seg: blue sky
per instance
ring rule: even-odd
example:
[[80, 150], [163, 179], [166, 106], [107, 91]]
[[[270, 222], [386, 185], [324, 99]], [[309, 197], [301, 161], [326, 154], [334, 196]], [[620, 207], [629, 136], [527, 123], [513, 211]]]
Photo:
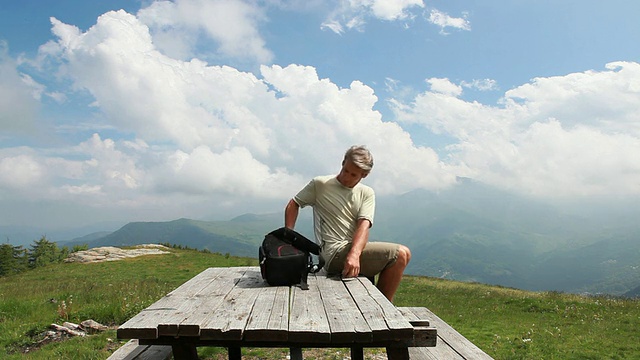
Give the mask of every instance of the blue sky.
[[314, 175], [338, 172], [343, 151], [352, 144], [368, 144], [377, 164], [367, 182], [381, 195], [401, 194], [416, 188], [438, 190], [455, 186], [457, 177], [468, 177], [492, 186], [545, 201], [637, 198], [640, 194], [640, 50], [640, 3], [632, 1], [491, 1], [354, 0], [350, 1], [245, 0], [113, 1], [64, 0], [53, 2], [27, 0], [6, 2], [0, 10], [0, 225], [31, 225], [36, 218], [41, 226], [64, 227], [107, 221], [167, 220], [182, 217], [203, 219], [224, 218], [247, 212], [279, 212], [290, 197]]

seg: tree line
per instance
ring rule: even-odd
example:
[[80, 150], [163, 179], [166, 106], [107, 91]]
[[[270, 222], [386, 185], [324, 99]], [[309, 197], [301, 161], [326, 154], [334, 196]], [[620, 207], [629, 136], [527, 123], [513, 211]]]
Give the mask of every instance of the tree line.
[[47, 265], [48, 264], [62, 262], [70, 253], [87, 249], [89, 245], [75, 245], [72, 250], [65, 246], [60, 249], [55, 242], [50, 241], [43, 235], [39, 240], [35, 240], [27, 250], [22, 245], [16, 246], [6, 243], [0, 245], [0, 276], [4, 276], [19, 273], [23, 271]]

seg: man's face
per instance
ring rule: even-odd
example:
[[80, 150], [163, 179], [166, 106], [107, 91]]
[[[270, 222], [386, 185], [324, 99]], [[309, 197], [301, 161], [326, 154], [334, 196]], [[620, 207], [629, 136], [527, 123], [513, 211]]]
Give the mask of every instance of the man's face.
[[342, 185], [347, 187], [352, 188], [358, 184], [360, 180], [364, 178], [368, 175], [365, 171], [361, 169], [351, 161], [345, 161], [340, 172], [337, 177], [337, 179]]

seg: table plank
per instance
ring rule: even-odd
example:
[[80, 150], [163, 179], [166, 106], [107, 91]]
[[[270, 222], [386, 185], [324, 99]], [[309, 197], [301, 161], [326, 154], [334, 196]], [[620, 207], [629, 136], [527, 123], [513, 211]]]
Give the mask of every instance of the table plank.
[[256, 341], [260, 340], [273, 341], [286, 341], [288, 338], [287, 332], [288, 328], [290, 287], [282, 286], [273, 287], [271, 286], [266, 286], [260, 290], [257, 297], [250, 317], [245, 330], [244, 339], [248, 341]]
[[372, 331], [363, 317], [347, 288], [344, 283], [358, 280], [354, 278], [342, 280], [338, 277], [317, 276], [317, 281], [318, 287], [322, 296], [323, 305], [328, 319], [331, 332], [331, 343], [338, 343], [361, 342], [370, 342], [372, 339]]
[[249, 319], [254, 304], [258, 294], [257, 288], [264, 287], [265, 285], [258, 268], [250, 268], [239, 280], [236, 285], [223, 299], [215, 311], [211, 313], [205, 318], [200, 326], [200, 338], [204, 340], [242, 340], [244, 329]]
[[225, 268], [207, 268], [188, 281], [184, 283], [177, 288], [167, 294], [166, 297], [178, 296], [187, 297], [193, 296], [201, 292], [207, 285], [215, 280], [219, 275], [225, 271]]
[[176, 311], [181, 312], [170, 319], [163, 317], [157, 319], [159, 329], [157, 334], [165, 336], [200, 336], [200, 324], [204, 316], [217, 308], [218, 299], [225, 296], [235, 285], [239, 278], [248, 268], [246, 267], [239, 267], [237, 268], [220, 268], [215, 272], [209, 272], [204, 274], [211, 279], [199, 292], [179, 306]]
[[201, 304], [187, 315], [178, 325], [178, 336], [186, 337], [187, 336], [200, 336], [200, 330], [202, 325], [206, 319], [216, 312], [222, 303], [222, 301], [234, 288], [247, 271], [254, 269], [250, 267], [233, 267], [231, 268], [226, 268], [217, 276], [215, 281], [211, 283], [198, 294], [198, 299]]
[[[224, 273], [230, 271], [217, 268], [209, 268], [199, 274], [191, 280], [168, 294], [167, 297], [176, 299], [178, 303], [175, 305], [175, 310], [169, 314], [164, 314], [158, 317], [158, 336], [177, 336], [179, 332], [179, 324], [191, 313], [202, 304], [202, 297], [207, 296], [210, 292], [210, 287], [217, 287], [216, 282], [220, 276], [224, 276]], [[183, 335], [188, 335], [195, 336], [199, 335], [199, 329], [183, 327]]]
[[222, 268], [209, 268], [197, 275], [154, 303], [120, 326], [117, 331], [117, 336], [120, 338], [155, 339], [159, 336], [158, 325], [164, 318], [171, 319], [175, 317], [175, 312], [186, 306], [185, 302], [189, 299], [206, 290], [207, 285], [210, 285], [220, 274], [226, 271]]
[[360, 310], [365, 321], [366, 321], [372, 332], [372, 341], [384, 341], [392, 339], [391, 332], [386, 322], [383, 310], [379, 303], [370, 296], [370, 280], [364, 277], [361, 277], [345, 282], [345, 285], [353, 298], [355, 303]]
[[464, 359], [471, 359], [488, 360], [492, 359], [491, 357], [444, 321], [428, 309], [423, 307], [411, 307], [406, 309], [414, 313], [417, 317], [429, 319], [431, 323], [437, 330], [438, 344], [433, 348], [428, 348], [431, 352], [437, 355], [445, 356], [445, 352], [454, 352], [459, 355]]
[[[361, 283], [366, 289], [370, 298], [377, 303], [384, 318], [390, 333], [391, 340], [400, 340], [412, 338], [413, 332], [413, 326], [409, 323], [395, 306], [369, 281], [365, 281], [362, 278], [358, 278]], [[357, 298], [355, 302], [359, 302]]]
[[330, 327], [318, 288], [317, 276], [311, 274], [308, 278], [309, 290], [303, 290], [296, 286], [291, 288], [291, 296], [289, 326], [289, 341], [293, 343], [329, 343], [331, 339]]

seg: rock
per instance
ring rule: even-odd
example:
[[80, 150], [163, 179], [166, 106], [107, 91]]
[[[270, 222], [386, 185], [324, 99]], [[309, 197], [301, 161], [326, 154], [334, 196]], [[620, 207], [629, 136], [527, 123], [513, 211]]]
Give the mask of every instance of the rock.
[[56, 330], [58, 334], [67, 334], [73, 336], [79, 336], [83, 337], [87, 334], [83, 331], [70, 329], [64, 326], [59, 325], [55, 324], [51, 324], [51, 327]]
[[123, 249], [109, 246], [96, 248], [75, 252], [69, 255], [65, 261], [66, 262], [73, 262], [88, 263], [120, 260], [126, 258], [148, 255], [166, 254], [169, 253], [168, 248], [164, 246], [156, 244], [146, 244], [142, 245], [139, 245], [132, 249]]
[[63, 335], [78, 336], [84, 336], [87, 334], [93, 334], [99, 332], [104, 331], [108, 329], [108, 327], [97, 322], [91, 319], [82, 321], [80, 325], [69, 322], [64, 322], [63, 325], [51, 324], [51, 328], [56, 331], [48, 331], [45, 338], [49, 338], [52, 339], [59, 338]]
[[64, 322], [62, 326], [66, 327], [67, 328], [73, 330], [80, 330], [80, 326], [77, 324], [72, 323], [68, 322]]
[[91, 334], [107, 330], [109, 328], [108, 327], [97, 322], [93, 320], [89, 319], [84, 321], [80, 324], [83, 330], [88, 333]]

